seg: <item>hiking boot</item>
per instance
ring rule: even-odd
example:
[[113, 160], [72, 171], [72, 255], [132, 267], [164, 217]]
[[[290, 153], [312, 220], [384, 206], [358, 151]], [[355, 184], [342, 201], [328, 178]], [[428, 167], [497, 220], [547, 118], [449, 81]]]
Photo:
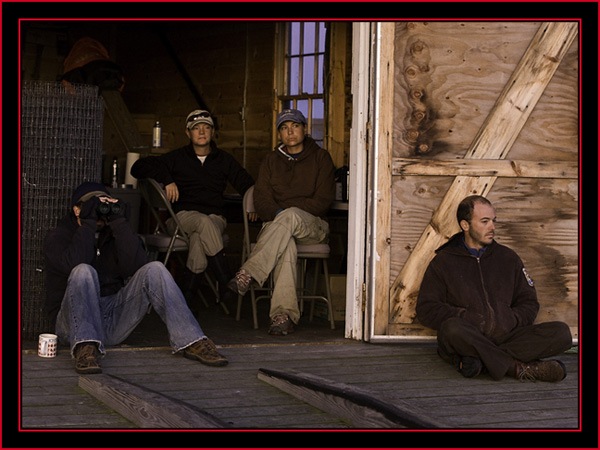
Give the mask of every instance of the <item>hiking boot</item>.
[[241, 269], [236, 273], [235, 277], [228, 282], [227, 287], [234, 292], [239, 295], [244, 296], [248, 290], [250, 286], [252, 279], [251, 275], [243, 269]]
[[96, 343], [84, 342], [76, 346], [74, 350], [74, 354], [76, 361], [75, 368], [77, 373], [82, 374], [95, 374], [102, 373], [101, 367], [98, 361], [101, 356]]
[[555, 360], [550, 360], [546, 361], [535, 361], [527, 363], [518, 362], [517, 369], [516, 378], [522, 381], [538, 381], [557, 382], [563, 380], [566, 376], [566, 367], [561, 361]]
[[276, 314], [272, 319], [268, 334], [275, 335], [286, 335], [290, 333], [294, 332], [294, 324], [291, 320], [288, 315], [284, 313]]
[[483, 365], [480, 359], [475, 357], [463, 356], [457, 363], [456, 368], [463, 377], [470, 378], [477, 376], [482, 372]]
[[224, 366], [228, 364], [228, 360], [218, 352], [214, 343], [209, 338], [204, 338], [187, 347], [183, 351], [183, 356], [189, 359], [196, 360], [208, 366]]

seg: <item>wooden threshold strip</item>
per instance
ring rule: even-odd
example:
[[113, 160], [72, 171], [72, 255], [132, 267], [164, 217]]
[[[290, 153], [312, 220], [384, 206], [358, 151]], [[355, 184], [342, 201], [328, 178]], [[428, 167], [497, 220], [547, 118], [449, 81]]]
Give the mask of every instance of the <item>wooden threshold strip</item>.
[[399, 400], [395, 400], [393, 404], [376, 397], [371, 393], [347, 384], [335, 382], [312, 374], [294, 371], [281, 371], [262, 368], [258, 372], [258, 379], [267, 383], [321, 410], [341, 419], [346, 420], [355, 428], [394, 428], [431, 429], [448, 428], [449, 426], [425, 415], [422, 411]]
[[228, 424], [200, 409], [188, 404], [143, 387], [128, 382], [116, 376], [105, 374], [79, 376], [79, 386], [87, 392], [132, 422], [143, 428], [188, 428], [199, 429], [230, 428]]

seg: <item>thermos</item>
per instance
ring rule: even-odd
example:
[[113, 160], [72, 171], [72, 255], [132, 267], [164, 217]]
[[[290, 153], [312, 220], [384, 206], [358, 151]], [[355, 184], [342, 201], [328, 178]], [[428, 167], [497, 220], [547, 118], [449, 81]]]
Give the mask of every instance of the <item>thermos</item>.
[[112, 188], [117, 188], [118, 186], [118, 162], [116, 156], [113, 160], [112, 165], [112, 185], [111, 183]]
[[160, 148], [162, 144], [162, 137], [161, 126], [158, 120], [156, 122], [153, 128], [153, 138], [152, 147], [156, 148]]

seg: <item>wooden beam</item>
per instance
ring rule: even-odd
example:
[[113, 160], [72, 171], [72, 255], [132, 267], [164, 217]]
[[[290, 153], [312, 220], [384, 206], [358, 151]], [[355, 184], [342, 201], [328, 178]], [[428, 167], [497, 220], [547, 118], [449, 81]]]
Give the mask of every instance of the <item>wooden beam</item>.
[[103, 90], [101, 93], [105, 103], [105, 109], [114, 125], [122, 142], [129, 152], [139, 152], [144, 149], [148, 148], [143, 139], [124, 101], [120, 92], [116, 90]]
[[448, 425], [429, 417], [413, 405], [408, 404], [401, 400], [390, 401], [381, 399], [374, 394], [346, 384], [336, 382], [310, 374], [293, 371], [286, 372], [261, 368], [258, 372], [258, 379], [280, 389], [313, 406], [334, 416], [349, 421], [355, 428], [400, 428], [429, 429], [448, 428]]
[[329, 152], [336, 168], [348, 165], [348, 157], [345, 143], [346, 121], [345, 113], [347, 96], [345, 90], [346, 74], [347, 42], [348, 30], [352, 25], [345, 22], [332, 22], [328, 25], [330, 46], [329, 51], [329, 70], [326, 76], [327, 80], [326, 86], [327, 94], [325, 98], [326, 114], [325, 144], [324, 148]]
[[392, 185], [391, 162], [392, 157], [393, 141], [394, 110], [393, 93], [395, 69], [394, 53], [395, 31], [395, 24], [390, 22], [376, 23], [376, 41], [378, 41], [375, 52], [376, 56], [376, 88], [374, 93], [376, 104], [373, 115], [374, 134], [373, 139], [373, 171], [371, 175], [371, 182], [374, 195], [370, 205], [372, 242], [369, 250], [373, 255], [373, 268], [368, 279], [370, 295], [372, 299], [373, 319], [370, 334], [375, 335], [382, 335], [387, 334], [389, 321], [389, 307], [391, 252], [391, 217], [390, 213], [392, 198], [391, 194]]
[[472, 159], [459, 159], [427, 160], [407, 158], [394, 158], [392, 162], [392, 175], [401, 177], [413, 175], [434, 176], [469, 176], [474, 177], [485, 176], [531, 178], [568, 179], [578, 179], [579, 167], [577, 161], [539, 161]]
[[151, 390], [128, 382], [118, 377], [106, 374], [86, 376], [79, 376], [79, 386], [87, 392], [132, 422], [143, 428], [191, 428], [198, 429], [229, 428], [226, 423], [208, 413], [183, 402], [173, 399]]
[[[552, 77], [565, 54], [578, 33], [578, 22], [543, 22], [537, 32], [472, 143], [464, 158], [471, 159], [504, 159]], [[495, 181], [495, 176], [472, 177], [457, 176], [402, 269], [390, 290], [390, 321], [396, 323], [412, 323], [416, 315], [415, 307], [419, 289], [424, 273], [437, 248], [445, 242], [459, 229], [454, 217], [457, 206], [464, 197], [475, 194], [486, 195]]]

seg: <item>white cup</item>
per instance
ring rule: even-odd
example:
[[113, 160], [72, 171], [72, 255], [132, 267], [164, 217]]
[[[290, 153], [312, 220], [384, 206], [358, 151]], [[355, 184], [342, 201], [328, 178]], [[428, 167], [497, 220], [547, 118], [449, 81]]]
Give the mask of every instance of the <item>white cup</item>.
[[57, 343], [58, 339], [56, 335], [52, 334], [42, 334], [39, 336], [38, 349], [38, 356], [46, 358], [52, 358], [56, 356], [57, 350]]

